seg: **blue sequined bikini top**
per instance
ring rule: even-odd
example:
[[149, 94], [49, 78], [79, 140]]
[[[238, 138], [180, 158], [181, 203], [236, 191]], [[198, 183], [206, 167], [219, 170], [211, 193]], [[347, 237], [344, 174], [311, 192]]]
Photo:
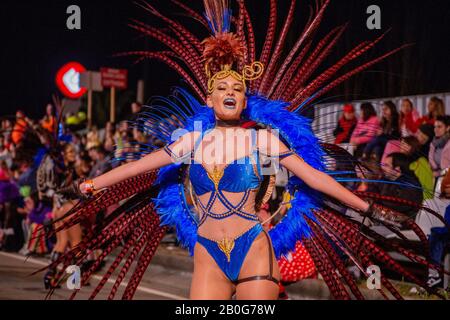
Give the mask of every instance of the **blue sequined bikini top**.
[[[252, 129], [252, 154], [239, 158], [219, 169], [214, 168], [212, 172], [207, 170], [203, 164], [196, 161], [192, 161], [189, 171], [190, 180], [196, 194], [200, 196], [209, 192], [213, 192], [217, 190], [238, 193], [244, 192], [247, 190], [254, 190], [258, 189], [262, 181], [260, 163], [258, 153], [255, 147], [255, 131]], [[194, 149], [194, 154], [197, 147], [200, 142], [202, 137], [200, 137]]]
[[[262, 178], [259, 158], [256, 146], [256, 131], [252, 129], [252, 154], [240, 158], [220, 168], [214, 168], [212, 172], [207, 170], [204, 165], [193, 160], [189, 169], [189, 175], [192, 186], [197, 196], [203, 195], [207, 193], [211, 193], [208, 201], [206, 204], [199, 200], [197, 202], [203, 214], [198, 225], [200, 225], [209, 217], [216, 219], [224, 219], [232, 215], [237, 215], [247, 220], [258, 221], [258, 217], [254, 214], [246, 212], [242, 210], [252, 190], [257, 190], [262, 182]], [[222, 192], [242, 193], [241, 200], [236, 204], [232, 204]], [[212, 206], [218, 200], [227, 210], [222, 213], [212, 213]], [[194, 155], [197, 148], [202, 139], [202, 135], [195, 145], [192, 155]]]

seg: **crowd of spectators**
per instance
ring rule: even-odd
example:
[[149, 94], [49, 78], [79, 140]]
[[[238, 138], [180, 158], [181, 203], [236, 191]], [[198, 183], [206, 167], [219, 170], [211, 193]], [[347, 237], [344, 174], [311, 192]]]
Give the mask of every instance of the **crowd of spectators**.
[[[83, 112], [65, 114], [61, 121], [57, 117], [55, 107], [51, 104], [46, 105], [44, 117], [39, 120], [30, 119], [21, 111], [17, 111], [14, 117], [4, 117], [1, 122], [0, 135], [0, 249], [8, 251], [19, 251], [24, 254], [50, 254], [56, 242], [55, 238], [47, 240], [39, 236], [46, 230], [42, 227], [55, 218], [55, 202], [58, 198], [57, 189], [66, 186], [72, 179], [87, 178], [94, 178], [123, 163], [130, 160], [126, 155], [136, 151], [136, 143], [148, 143], [162, 145], [159, 141], [152, 139], [139, 130], [130, 125], [137, 118], [142, 106], [136, 102], [131, 105], [130, 117], [116, 124], [109, 122], [101, 129], [94, 127], [87, 129]], [[39, 167], [45, 167], [47, 161], [50, 167], [54, 166], [54, 160], [60, 158], [61, 170], [58, 185], [52, 185], [57, 178], [45, 173], [39, 173]], [[68, 172], [73, 172], [71, 179]]]
[[[427, 114], [421, 116], [410, 99], [403, 99], [399, 110], [394, 102], [385, 100], [378, 115], [372, 103], [362, 103], [359, 116], [355, 113], [355, 109], [351, 104], [344, 105], [341, 116], [333, 133], [335, 137], [335, 143], [345, 145], [346, 150], [351, 150], [353, 154], [364, 166], [359, 175], [366, 181], [354, 187], [359, 191], [375, 192], [385, 196], [394, 197], [412, 202], [417, 205], [400, 204], [389, 201], [382, 201], [384, 205], [414, 218], [418, 224], [429, 237], [435, 263], [441, 263], [444, 253], [450, 242], [448, 230], [439, 221], [426, 217], [420, 211], [418, 205], [423, 205], [437, 212], [449, 223], [450, 199], [449, 174], [450, 162], [450, 116], [445, 114], [444, 101], [437, 97], [429, 99]], [[433, 286], [441, 281], [440, 277], [436, 270], [430, 269], [429, 282]], [[373, 183], [369, 181], [385, 181], [390, 183]]]

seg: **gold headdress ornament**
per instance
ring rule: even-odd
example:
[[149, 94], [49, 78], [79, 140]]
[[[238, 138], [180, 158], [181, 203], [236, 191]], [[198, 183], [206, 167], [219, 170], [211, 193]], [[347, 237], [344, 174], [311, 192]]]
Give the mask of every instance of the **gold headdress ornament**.
[[226, 79], [229, 75], [241, 82], [246, 88], [246, 81], [255, 80], [262, 76], [264, 70], [264, 66], [261, 62], [257, 61], [252, 62], [251, 65], [244, 65], [241, 71], [233, 70], [233, 66], [237, 66], [243, 62], [245, 49], [243, 44], [234, 33], [229, 32], [231, 16], [227, 0], [204, 0], [205, 8], [205, 15], [209, 23], [209, 25], [214, 35], [203, 41], [204, 46], [203, 57], [205, 64], [205, 70], [208, 80], [207, 88], [209, 95], [213, 91], [217, 80]]

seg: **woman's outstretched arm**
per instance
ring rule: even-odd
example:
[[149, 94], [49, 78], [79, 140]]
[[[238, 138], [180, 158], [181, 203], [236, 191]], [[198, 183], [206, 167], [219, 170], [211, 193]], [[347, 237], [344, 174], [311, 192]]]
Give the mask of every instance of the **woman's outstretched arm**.
[[[92, 180], [96, 190], [111, 186], [122, 181], [147, 172], [158, 169], [170, 164], [175, 161], [174, 156], [168, 155], [171, 151], [176, 157], [180, 157], [191, 152], [195, 139], [198, 135], [198, 133], [188, 133], [179, 138], [177, 141], [170, 145], [170, 149], [167, 151], [163, 149], [159, 149], [136, 161], [125, 164], [93, 179]], [[80, 186], [81, 192], [86, 193], [86, 187], [83, 182]]]
[[[293, 154], [280, 160], [280, 164], [304, 181], [309, 187], [324, 193], [336, 199], [357, 210], [365, 212], [369, 209], [369, 204], [345, 188], [330, 176], [308, 165], [300, 156]], [[275, 157], [289, 151], [285, 144], [280, 141], [276, 136], [267, 131], [266, 133], [262, 132], [259, 136], [259, 141], [258, 143], [260, 150], [265, 150], [268, 155]]]

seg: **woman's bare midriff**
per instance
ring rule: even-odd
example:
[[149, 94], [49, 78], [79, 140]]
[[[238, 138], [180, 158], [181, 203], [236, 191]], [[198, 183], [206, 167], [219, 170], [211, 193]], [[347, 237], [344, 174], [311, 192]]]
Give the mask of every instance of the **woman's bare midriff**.
[[[249, 220], [242, 218], [235, 214], [234, 214], [224, 219], [218, 220], [208, 217], [198, 230], [198, 234], [204, 237], [215, 240], [220, 240], [224, 238], [235, 238], [242, 234], [260, 222]], [[251, 191], [249, 197], [241, 210], [256, 216], [255, 208], [255, 203], [256, 191]], [[211, 213], [224, 213], [224, 207], [218, 200], [212, 207]], [[234, 194], [224, 192], [228, 200], [234, 203], [240, 200], [242, 196], [241, 194]], [[206, 204], [209, 198], [209, 194], [199, 197], [199, 200]]]

